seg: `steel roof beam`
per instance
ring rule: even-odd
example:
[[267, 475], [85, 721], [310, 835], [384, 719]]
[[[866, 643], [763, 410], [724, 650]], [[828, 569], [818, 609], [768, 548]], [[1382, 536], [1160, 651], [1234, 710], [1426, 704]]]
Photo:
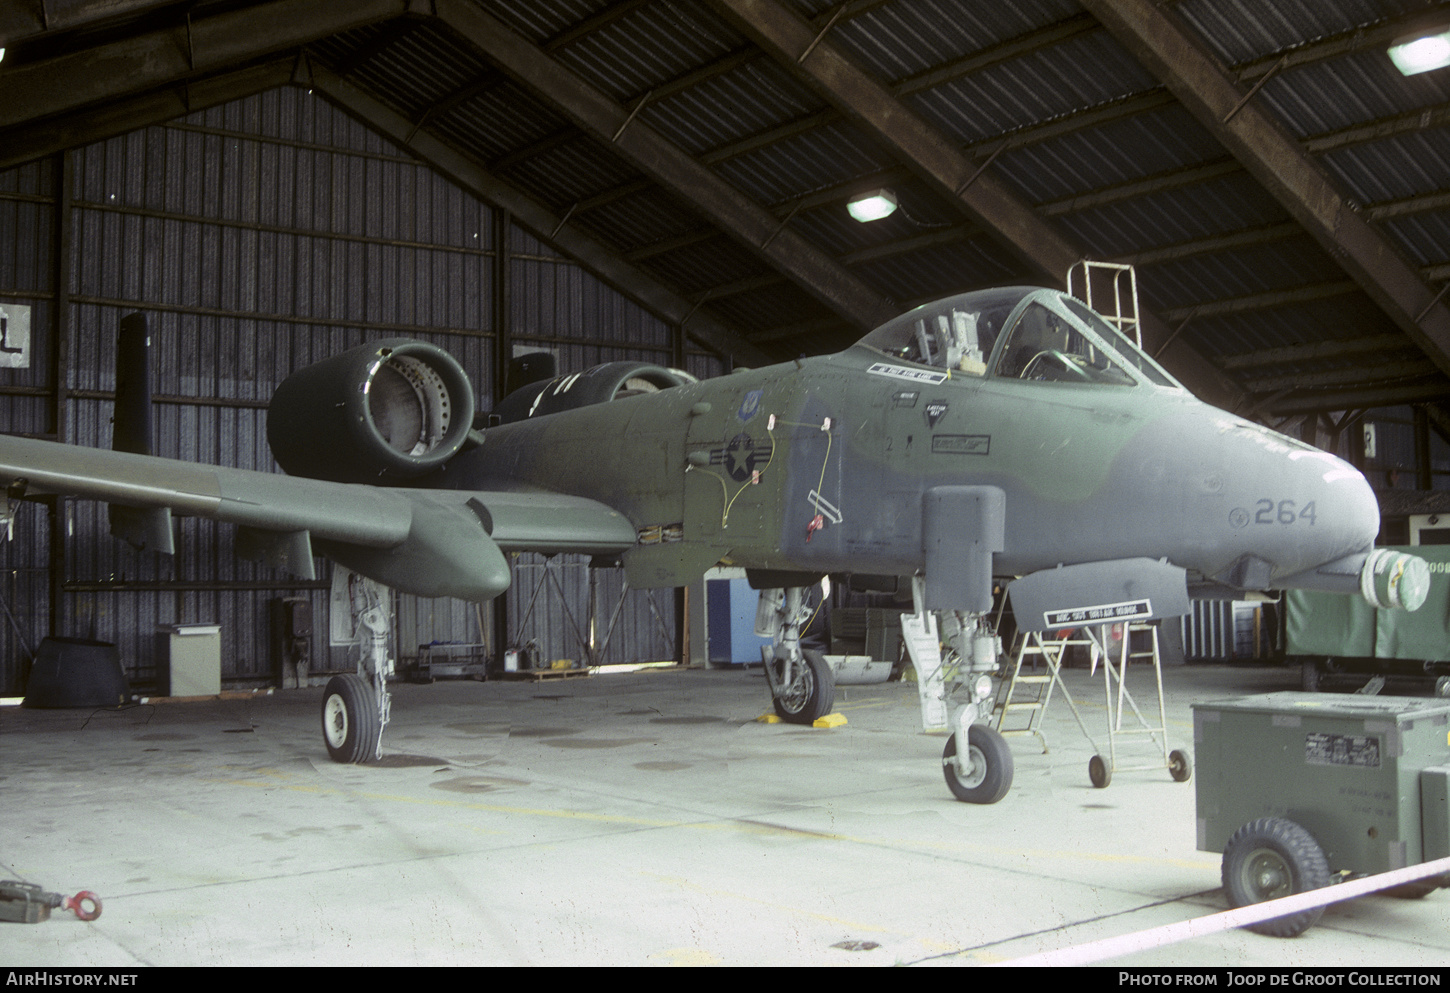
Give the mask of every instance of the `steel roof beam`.
[[853, 265], [862, 264], [966, 240], [976, 235], [988, 233], [974, 224], [963, 224], [914, 235], [847, 253], [839, 257], [842, 264]]
[[1352, 385], [1365, 386], [1371, 383], [1422, 378], [1437, 373], [1435, 365], [1427, 359], [1416, 360], [1309, 373], [1293, 373], [1256, 377], [1244, 380], [1245, 387], [1252, 393], [1266, 393], [1285, 388], [1310, 388], [1326, 386]]
[[1447, 410], [1443, 402], [1437, 403], [1427, 403], [1424, 408], [1431, 424], [1440, 435], [1443, 440], [1450, 444], [1450, 410]]
[[1301, 140], [1301, 147], [1308, 153], [1316, 155], [1343, 148], [1435, 128], [1442, 128], [1450, 124], [1450, 105], [1440, 105], [1411, 111], [1317, 135]]
[[696, 245], [720, 237], [724, 237], [718, 229], [712, 227], [689, 231], [676, 236], [655, 242], [624, 253], [623, 258], [632, 263], [637, 263], [659, 255]]
[[1231, 158], [1221, 160], [1100, 188], [1038, 205], [1038, 210], [1050, 217], [1060, 216], [1201, 183], [1242, 172], [1242, 165]]
[[1247, 97], [1203, 47], [1151, 0], [1081, 0], [1127, 49], [1170, 89], [1186, 107], [1315, 238], [1390, 317], [1443, 370], [1450, 373], [1450, 308], [1384, 237], [1347, 203], [1320, 169], [1260, 104]]
[[902, 97], [951, 82], [1004, 62], [1034, 54], [1042, 50], [1098, 28], [1097, 20], [1086, 14], [1078, 14], [1036, 30], [1028, 32], [896, 82], [889, 87], [896, 96]]
[[826, 317], [751, 332], [748, 337], [753, 343], [761, 343], [823, 333], [839, 329], [841, 325], [840, 318]]
[[1174, 323], [1192, 318], [1197, 319], [1268, 309], [1273, 307], [1305, 303], [1356, 292], [1360, 287], [1352, 279], [1334, 282], [1251, 294], [1238, 297], [1215, 300], [1189, 306], [1164, 310], [1160, 316], [1165, 320]]
[[666, 321], [684, 325], [687, 334], [708, 347], [745, 365], [769, 364], [772, 359], [729, 326], [701, 311], [696, 302], [677, 294], [641, 270], [623, 261], [616, 252], [593, 239], [578, 227], [567, 223], [547, 208], [486, 170], [481, 164], [424, 130], [416, 130], [408, 118], [327, 70], [313, 66], [311, 86], [389, 140], [403, 146], [469, 192], [512, 213], [515, 220]]
[[292, 80], [297, 60], [290, 55], [282, 59], [211, 77], [187, 82], [8, 130], [0, 144], [0, 170], [72, 148], [100, 141], [144, 127], [162, 123], [193, 112], [253, 95], [286, 84]]
[[1450, 10], [1450, 4], [1440, 2], [1401, 17], [1385, 20], [1272, 53], [1234, 65], [1233, 70], [1238, 83], [1251, 83], [1270, 72], [1282, 61], [1282, 69], [1297, 68], [1365, 51], [1383, 52], [1396, 39], [1430, 23], [1441, 22]]
[[[1164, 87], [1146, 91], [963, 146], [965, 153], [983, 162], [1006, 146], [1015, 149], [1178, 104], [1176, 98]], [[1014, 38], [973, 55], [902, 81], [889, 88], [900, 96], [934, 85], [1028, 54], [1082, 33], [1081, 18], [1089, 19], [1096, 28], [1098, 21], [1087, 14]], [[1301, 145], [1310, 154], [1338, 149], [1450, 123], [1450, 108], [1437, 106], [1301, 140]], [[713, 165], [810, 131], [839, 119], [842, 115], [832, 106], [728, 143], [699, 156], [701, 162]], [[742, 65], [759, 56], [758, 49], [739, 51], [655, 88], [651, 100], [657, 100]], [[1164, 184], [1141, 192], [1150, 192], [1182, 186], [1243, 170], [1235, 159], [1231, 165], [1194, 175], [1189, 169], [1159, 177]], [[1342, 54], [1337, 48], [1312, 45], [1296, 50], [1294, 65], [1302, 66]], [[628, 183], [617, 194], [610, 190], [577, 208], [580, 213], [637, 191]], [[1062, 213], [1081, 208], [1066, 200], [1053, 204], [1050, 213]], [[1108, 194], [1104, 203], [1136, 194], [1125, 183], [1117, 195]], [[830, 17], [823, 13], [811, 22], [822, 27]], [[1250, 76], [1255, 63], [1241, 63]], [[1081, 195], [1089, 198], [1108, 191], [1104, 190]], [[882, 182], [896, 182], [895, 173]], [[1084, 200], [1082, 207], [1098, 205]]]
[[1265, 405], [1264, 413], [1284, 416], [1300, 413], [1341, 411], [1356, 409], [1434, 402], [1443, 399], [1448, 385], [1442, 380], [1417, 385], [1334, 391], [1298, 397], [1289, 396]]
[[343, 31], [399, 17], [414, 7], [410, 0], [352, 0], [344, 5], [324, 0], [277, 0], [192, 21], [189, 27], [149, 32], [35, 63], [17, 65], [4, 71], [5, 100], [0, 101], [0, 131], [75, 111], [94, 104], [172, 84], [197, 75], [236, 68], [240, 64]]
[[[887, 88], [900, 98], [1051, 47], [1099, 26], [1097, 18], [1084, 14], [1038, 29], [900, 81]], [[1058, 137], [1176, 104], [1176, 98], [1163, 87], [1155, 88], [965, 146], [966, 153], [984, 160], [1006, 145], [1016, 148]], [[1316, 153], [1450, 123], [1450, 108], [1436, 107], [1305, 139], [1301, 143], [1307, 152]], [[833, 106], [809, 115], [736, 140], [700, 155], [700, 161], [712, 165], [827, 124], [842, 116]], [[1366, 41], [1368, 28], [1358, 30], [1292, 49], [1287, 53], [1291, 67], [1302, 67], [1375, 46]], [[654, 88], [652, 99], [661, 99], [731, 70], [760, 56], [757, 49], [742, 49]], [[1236, 64], [1233, 68], [1241, 80], [1258, 78], [1282, 57], [1277, 54]], [[1375, 36], [1398, 37], [1420, 18], [1420, 14], [1374, 26]], [[815, 16], [810, 23], [819, 30], [832, 18], [834, 9]], [[837, 24], [863, 13], [849, 4]]]
[[639, 109], [620, 106], [532, 44], [466, 0], [435, 0], [437, 17], [517, 81], [542, 96], [587, 133], [612, 148], [635, 167], [668, 188], [817, 299], [864, 331], [897, 314], [898, 307], [871, 289], [833, 259], [789, 229], [771, 213], [654, 131], [633, 113]]
[[[1008, 185], [924, 121], [887, 88], [859, 69], [819, 32], [773, 0], [711, 0], [734, 25], [833, 104], [893, 150], [918, 175], [974, 221], [984, 225], [1036, 269], [1061, 286], [1070, 267], [1084, 257], [1082, 251], [1020, 199]], [[1169, 343], [1165, 361], [1192, 388], [1216, 402], [1231, 402], [1238, 391], [1215, 367], [1181, 340], [1172, 341], [1163, 323], [1145, 312], [1142, 323], [1145, 344]]]
[[1342, 357], [1367, 352], [1404, 350], [1414, 347], [1407, 337], [1394, 333], [1354, 339], [1262, 349], [1225, 357], [1220, 360], [1220, 365], [1226, 369], [1250, 368], [1281, 363], [1300, 362]]
[[1376, 222], [1396, 217], [1450, 208], [1450, 191], [1408, 197], [1400, 200], [1383, 202], [1363, 208], [1363, 214], [1369, 219]]
[[1146, 266], [1180, 260], [1197, 256], [1265, 244], [1304, 234], [1302, 227], [1292, 221], [1281, 223], [1152, 248], [1119, 256], [1108, 260], [1116, 263]]
[[176, 0], [91, 0], [51, 6], [44, 2], [0, 4], [0, 45], [13, 45], [46, 33], [98, 27], [108, 21], [114, 21], [145, 14], [174, 4]]

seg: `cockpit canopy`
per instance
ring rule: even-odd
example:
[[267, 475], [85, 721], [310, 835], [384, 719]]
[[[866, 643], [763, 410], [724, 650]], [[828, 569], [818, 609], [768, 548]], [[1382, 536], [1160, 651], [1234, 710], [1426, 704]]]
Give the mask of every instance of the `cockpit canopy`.
[[1033, 287], [1007, 287], [972, 292], [923, 305], [875, 329], [860, 343], [898, 360], [948, 370], [955, 375], [996, 378], [1094, 385], [1182, 387], [1142, 350], [1082, 302], [1059, 291]]

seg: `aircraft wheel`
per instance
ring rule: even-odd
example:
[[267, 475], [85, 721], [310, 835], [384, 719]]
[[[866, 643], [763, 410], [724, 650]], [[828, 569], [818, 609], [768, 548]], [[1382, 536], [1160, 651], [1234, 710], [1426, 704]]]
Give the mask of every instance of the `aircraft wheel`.
[[1100, 755], [1094, 755], [1089, 761], [1089, 772], [1090, 780], [1095, 788], [1106, 788], [1111, 782], [1112, 775], [1111, 768], [1106, 760]]
[[[1309, 832], [1295, 822], [1280, 818], [1264, 818], [1242, 826], [1229, 840], [1223, 853], [1222, 880], [1231, 906], [1235, 908], [1320, 888], [1329, 884], [1331, 875], [1322, 849]], [[1318, 921], [1324, 910], [1319, 907], [1249, 926], [1249, 930], [1268, 936], [1281, 937], [1297, 936]]]
[[1192, 776], [1191, 761], [1187, 753], [1181, 750], [1173, 750], [1169, 756], [1169, 771], [1173, 779], [1178, 782], [1187, 782]]
[[376, 755], [381, 733], [381, 725], [372, 689], [363, 678], [355, 674], [333, 676], [327, 684], [322, 706], [322, 721], [324, 738], [330, 757], [338, 763], [359, 764], [372, 760]]
[[997, 732], [983, 725], [973, 724], [968, 728], [968, 748], [970, 759], [970, 769], [965, 778], [958, 775], [956, 766], [957, 738], [955, 734], [949, 737], [943, 752], [942, 763], [945, 780], [954, 796], [962, 802], [981, 804], [997, 803], [1010, 791], [1014, 773], [1013, 755], [1005, 739]]
[[[808, 725], [831, 712], [834, 702], [835, 674], [821, 653], [813, 650], [803, 650], [804, 665], [797, 667], [797, 678], [789, 685], [783, 685], [783, 679], [776, 678], [776, 684], [781, 687], [780, 695], [774, 698], [775, 710], [782, 720], [792, 723]], [[784, 660], [777, 659], [772, 664], [779, 667], [776, 671], [778, 676], [784, 668]]]

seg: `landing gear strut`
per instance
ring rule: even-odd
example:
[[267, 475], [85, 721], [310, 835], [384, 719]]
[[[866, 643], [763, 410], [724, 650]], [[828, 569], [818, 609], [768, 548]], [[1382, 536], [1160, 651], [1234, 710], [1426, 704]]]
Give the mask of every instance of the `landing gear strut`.
[[809, 621], [809, 610], [804, 606], [803, 587], [761, 590], [755, 630], [758, 635], [772, 637], [772, 646], [761, 648], [765, 672], [777, 715], [787, 722], [808, 725], [831, 712], [834, 702], [835, 678], [830, 665], [819, 652], [801, 649], [799, 640], [801, 627]]
[[321, 714], [324, 738], [330, 757], [339, 763], [360, 764], [381, 758], [381, 734], [389, 720], [390, 702], [386, 679], [392, 674], [393, 662], [386, 652], [390, 618], [386, 587], [362, 576], [348, 573], [345, 582], [359, 646], [358, 673], [335, 676], [326, 685]]
[[[903, 639], [916, 674], [924, 730], [949, 730], [951, 734], [942, 756], [943, 773], [950, 790], [959, 801], [981, 804], [996, 803], [1009, 792], [1014, 776], [1013, 754], [1002, 735], [987, 725], [993, 706], [992, 673], [996, 670], [1001, 643], [984, 615], [958, 612], [930, 612], [924, 608], [924, 584], [920, 577], [913, 578], [913, 605], [916, 613], [901, 616]], [[966, 696], [951, 708], [947, 686], [948, 679]], [[942, 656], [942, 640], [950, 647], [945, 660]]]

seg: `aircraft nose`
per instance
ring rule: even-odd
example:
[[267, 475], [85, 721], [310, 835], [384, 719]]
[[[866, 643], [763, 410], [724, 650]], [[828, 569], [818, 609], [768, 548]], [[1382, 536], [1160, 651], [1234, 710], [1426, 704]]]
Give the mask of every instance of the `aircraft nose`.
[[1235, 420], [1228, 429], [1231, 448], [1224, 488], [1227, 513], [1222, 532], [1241, 569], [1258, 574], [1226, 578], [1238, 585], [1257, 586], [1369, 549], [1377, 536], [1380, 524], [1378, 503], [1365, 477], [1350, 464], [1332, 455], [1259, 426]]

